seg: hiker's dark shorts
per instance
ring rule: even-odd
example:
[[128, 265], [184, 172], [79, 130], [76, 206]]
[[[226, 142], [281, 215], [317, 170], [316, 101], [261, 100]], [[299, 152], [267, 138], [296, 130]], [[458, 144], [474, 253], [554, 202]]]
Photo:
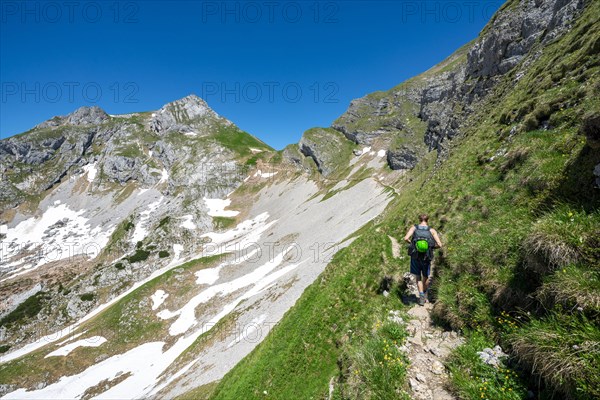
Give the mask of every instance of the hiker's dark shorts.
[[413, 257], [411, 257], [410, 268], [410, 273], [416, 275], [419, 279], [421, 274], [426, 278], [428, 278], [430, 274], [431, 260], [425, 260]]

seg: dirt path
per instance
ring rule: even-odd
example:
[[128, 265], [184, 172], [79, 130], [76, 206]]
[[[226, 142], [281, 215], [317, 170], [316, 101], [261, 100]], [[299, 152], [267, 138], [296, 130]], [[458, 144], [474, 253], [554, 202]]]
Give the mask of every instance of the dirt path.
[[[448, 374], [443, 363], [452, 350], [464, 341], [455, 331], [445, 331], [441, 328], [433, 324], [430, 313], [433, 306], [429, 301], [423, 307], [416, 304], [416, 296], [418, 292], [414, 278], [410, 273], [406, 273], [403, 278], [407, 285], [407, 291], [412, 294], [404, 298], [403, 301], [413, 305], [408, 312], [410, 318], [406, 327], [410, 335], [404, 349], [410, 360], [410, 365], [408, 373], [411, 394], [412, 398], [420, 400], [452, 400], [457, 398], [447, 390]], [[396, 239], [389, 236], [392, 247], [392, 253], [395, 258], [400, 257], [400, 245]]]
[[400, 255], [400, 245], [396, 238], [393, 237], [388, 235], [389, 240], [390, 239], [392, 247], [392, 253], [394, 258], [398, 258]]

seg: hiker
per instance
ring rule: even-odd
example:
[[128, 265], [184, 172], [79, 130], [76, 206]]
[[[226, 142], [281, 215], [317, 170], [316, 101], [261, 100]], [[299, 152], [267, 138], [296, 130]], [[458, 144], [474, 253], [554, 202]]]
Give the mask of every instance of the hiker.
[[419, 292], [418, 305], [424, 305], [426, 301], [429, 281], [431, 262], [434, 256], [433, 249], [442, 247], [442, 244], [435, 229], [428, 226], [428, 214], [422, 214], [418, 216], [420, 224], [411, 226], [403, 239], [409, 244], [408, 253], [411, 257], [410, 268], [410, 273], [416, 277]]

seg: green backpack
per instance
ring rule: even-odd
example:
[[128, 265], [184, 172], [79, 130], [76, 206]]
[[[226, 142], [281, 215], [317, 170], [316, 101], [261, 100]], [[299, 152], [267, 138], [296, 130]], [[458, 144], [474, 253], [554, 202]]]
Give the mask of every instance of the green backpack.
[[431, 256], [430, 250], [432, 250], [434, 246], [434, 240], [430, 230], [430, 226], [423, 226], [415, 225], [415, 230], [413, 234], [412, 242], [413, 242], [414, 251], [418, 254]]

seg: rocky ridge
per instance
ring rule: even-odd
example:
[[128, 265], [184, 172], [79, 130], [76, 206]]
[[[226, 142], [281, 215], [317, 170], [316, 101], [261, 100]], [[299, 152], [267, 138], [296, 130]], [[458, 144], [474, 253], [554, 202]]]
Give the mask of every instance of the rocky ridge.
[[[490, 94], [501, 77], [515, 71], [515, 79], [519, 78], [525, 68], [541, 54], [539, 48], [558, 38], [569, 29], [573, 20], [578, 16], [585, 4], [585, 0], [510, 0], [503, 6], [481, 34], [478, 39], [460, 49], [441, 63], [422, 74], [386, 92], [377, 92], [352, 101], [347, 111], [330, 126], [345, 135], [347, 139], [358, 144], [369, 145], [378, 140], [383, 141], [388, 150], [387, 154], [388, 165], [393, 169], [412, 169], [429, 150], [444, 154], [445, 142], [460, 134], [460, 127], [478, 103]], [[301, 140], [306, 152], [317, 154], [325, 151], [310, 148]], [[317, 158], [317, 163], [324, 161]]]

